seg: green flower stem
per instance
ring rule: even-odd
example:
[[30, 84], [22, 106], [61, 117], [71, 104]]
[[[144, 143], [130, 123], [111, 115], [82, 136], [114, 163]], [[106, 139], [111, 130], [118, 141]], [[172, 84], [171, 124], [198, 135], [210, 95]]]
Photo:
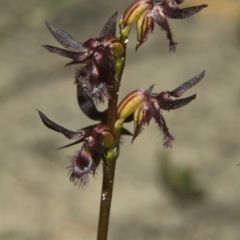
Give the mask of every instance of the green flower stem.
[[120, 25], [120, 34], [119, 38], [123, 44], [124, 50], [124, 56], [116, 60], [116, 68], [115, 75], [113, 81], [114, 82], [112, 90], [110, 92], [110, 98], [108, 103], [107, 124], [111, 131], [114, 135], [115, 141], [116, 141], [115, 154], [107, 154], [106, 162], [107, 164], [103, 164], [103, 176], [102, 189], [100, 203], [100, 211], [99, 216], [98, 231], [97, 240], [107, 240], [109, 223], [110, 213], [112, 198], [114, 179], [115, 171], [116, 161], [118, 157], [119, 147], [120, 134], [121, 130], [119, 127], [115, 128], [115, 124], [117, 120], [117, 108], [120, 84], [123, 72], [125, 65], [126, 56], [127, 40], [129, 31], [122, 32]]

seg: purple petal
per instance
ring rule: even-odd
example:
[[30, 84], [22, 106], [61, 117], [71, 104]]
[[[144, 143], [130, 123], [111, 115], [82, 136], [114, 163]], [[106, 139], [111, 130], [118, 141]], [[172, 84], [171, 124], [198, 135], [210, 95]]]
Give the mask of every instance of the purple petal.
[[189, 89], [198, 83], [202, 80], [205, 74], [205, 71], [202, 72], [191, 79], [187, 81], [181, 85], [177, 88], [170, 92], [169, 93], [170, 95], [175, 97], [179, 97]]
[[164, 135], [163, 140], [163, 145], [166, 147], [172, 147], [172, 142], [174, 139], [174, 138], [170, 133], [167, 126], [164, 118], [160, 112], [160, 108], [158, 104], [158, 103], [153, 101], [150, 105], [149, 103], [149, 109], [151, 113], [152, 116], [157, 123], [160, 129]]
[[74, 52], [63, 49], [60, 48], [47, 45], [43, 45], [43, 47], [47, 50], [52, 53], [58, 54], [58, 55], [72, 59], [75, 61], [79, 61], [80, 62], [85, 60], [90, 56], [92, 52]]
[[95, 121], [99, 121], [104, 122], [106, 121], [106, 113], [105, 111], [101, 112], [97, 110], [96, 106], [92, 99], [85, 93], [81, 86], [82, 85], [77, 85], [77, 97], [78, 103], [80, 108], [86, 116]]
[[115, 36], [116, 32], [116, 25], [117, 17], [118, 13], [117, 12], [111, 16], [106, 23], [102, 30], [100, 34], [100, 38], [104, 38], [108, 36]]
[[154, 21], [160, 26], [163, 31], [165, 31], [165, 32], [167, 36], [168, 41], [169, 39], [169, 51], [175, 52], [176, 51], [177, 41], [176, 43], [173, 39], [173, 36], [169, 25], [167, 21], [167, 20], [164, 15], [155, 8], [153, 12]]
[[63, 31], [58, 29], [52, 25], [48, 22], [46, 20], [46, 24], [52, 34], [57, 41], [64, 47], [70, 50], [78, 52], [85, 51], [88, 49], [85, 49], [82, 43], [79, 43], [74, 40], [69, 34]]
[[186, 105], [196, 98], [196, 94], [195, 94], [191, 96], [186, 98], [176, 100], [172, 100], [166, 101], [161, 102], [161, 109], [168, 110], [172, 110], [180, 108]]
[[57, 132], [61, 133], [69, 139], [79, 139], [83, 137], [84, 136], [84, 132], [83, 131], [79, 132], [71, 131], [55, 123], [46, 117], [41, 111], [37, 110], [39, 114], [41, 119], [45, 126]]
[[56, 149], [58, 150], [72, 146], [80, 143], [84, 141], [84, 139], [79, 139], [81, 140], [78, 140], [74, 142], [67, 145], [63, 146], [59, 148]]
[[152, 116], [155, 120], [158, 124], [159, 123], [161, 119], [160, 109], [159, 105], [157, 101], [151, 101], [149, 104], [149, 110]]
[[164, 118], [161, 113], [160, 116], [160, 122], [158, 124], [160, 128], [163, 133], [164, 137], [163, 135], [163, 143], [164, 147], [168, 148], [169, 146], [171, 149], [172, 145], [173, 140], [174, 142], [174, 137], [172, 135], [169, 131]]
[[197, 13], [202, 10], [202, 9], [207, 7], [209, 5], [204, 4], [203, 5], [195, 6], [187, 8], [182, 9], [176, 8], [173, 9], [173, 8], [167, 6], [162, 8], [162, 10], [163, 14], [169, 18], [178, 19], [183, 19], [191, 16]]

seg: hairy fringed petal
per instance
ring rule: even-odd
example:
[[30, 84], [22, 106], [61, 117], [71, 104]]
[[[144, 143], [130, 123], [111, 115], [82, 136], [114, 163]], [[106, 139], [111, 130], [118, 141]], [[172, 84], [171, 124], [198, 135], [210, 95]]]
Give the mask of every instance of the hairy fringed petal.
[[149, 106], [149, 110], [152, 116], [158, 125], [163, 134], [163, 145], [166, 147], [172, 147], [172, 142], [174, 139], [174, 138], [171, 133], [170, 133], [165, 121], [165, 120], [162, 114], [161, 113], [160, 109], [160, 105], [156, 98], [153, 97], [150, 102]]
[[108, 91], [111, 86], [109, 82], [111, 77], [111, 73], [107, 71], [107, 70], [103, 68], [99, 68], [98, 65], [94, 59], [93, 62], [88, 64], [81, 68], [76, 71], [75, 78], [75, 82], [77, 86], [77, 91], [81, 90], [84, 94], [96, 102], [104, 103], [104, 99], [109, 99], [109, 95]]
[[181, 3], [184, 1], [179, 1], [177, 2], [173, 0], [164, 0], [162, 1], [158, 1], [155, 3], [155, 7], [153, 9], [153, 16], [155, 21], [162, 29], [166, 34], [169, 41], [169, 51], [171, 51], [175, 52], [177, 44], [178, 43], [173, 40], [173, 35], [171, 31], [170, 27], [166, 18], [181, 19], [189, 17], [197, 13], [207, 6], [206, 4], [205, 4], [198, 6], [181, 9], [180, 9], [177, 4]]
[[70, 158], [71, 163], [70, 170], [70, 180], [74, 182], [75, 184], [79, 183], [79, 185], [84, 185], [87, 183], [89, 174], [95, 174], [96, 169], [98, 166], [101, 159], [105, 160], [105, 155], [108, 149], [113, 149], [115, 146], [115, 140], [110, 130], [106, 125], [102, 124], [98, 124], [84, 130], [85, 132], [84, 144], [79, 152]]
[[174, 138], [173, 136], [169, 131], [164, 118], [163, 115], [160, 115], [160, 124], [158, 124], [160, 128], [160, 129], [163, 133], [163, 143], [164, 147], [168, 148], [169, 146], [171, 149], [172, 145], [173, 140], [174, 142]]
[[69, 157], [71, 164], [72, 165], [67, 168], [70, 168], [69, 174], [70, 176], [70, 181], [74, 182], [75, 186], [77, 184], [82, 187], [88, 183], [89, 175], [89, 174], [93, 174], [94, 175], [101, 159], [101, 155], [98, 153], [92, 151], [85, 145], [83, 145], [80, 151], [76, 152], [76, 154], [72, 156]]
[[[166, 34], [167, 38], [169, 41], [169, 51], [175, 52], [176, 50], [177, 42], [174, 41], [172, 32], [168, 22], [166, 18], [162, 13], [161, 11], [156, 10], [157, 11], [153, 11], [153, 16], [154, 20]], [[157, 8], [156, 6], [155, 10], [156, 8]]]
[[112, 88], [106, 85], [106, 83], [102, 83], [100, 82], [99, 84], [95, 84], [92, 88], [91, 97], [97, 102], [101, 103], [105, 103], [105, 99], [110, 99], [110, 94], [109, 96], [108, 88]]

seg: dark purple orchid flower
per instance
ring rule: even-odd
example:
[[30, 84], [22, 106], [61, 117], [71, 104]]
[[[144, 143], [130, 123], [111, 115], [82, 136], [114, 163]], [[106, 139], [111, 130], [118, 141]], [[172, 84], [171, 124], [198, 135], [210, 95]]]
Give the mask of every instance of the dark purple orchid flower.
[[[65, 128], [57, 124], [49, 119], [40, 111], [38, 111], [40, 117], [45, 126], [57, 132], [62, 133], [66, 137], [75, 141], [58, 149], [69, 147], [83, 142], [82, 148], [73, 155], [69, 157], [71, 162], [70, 171], [70, 180], [83, 186], [87, 183], [89, 174], [95, 174], [97, 167], [102, 159], [106, 165], [105, 155], [109, 149], [113, 149], [115, 146], [115, 140], [110, 130], [106, 125], [101, 123], [90, 126], [77, 131], [72, 131]], [[101, 114], [97, 117], [96, 117], [99, 113], [96, 109], [89, 107], [91, 108], [85, 106], [85, 111], [89, 111], [96, 120], [101, 120]], [[120, 135], [132, 135], [129, 131], [123, 128]]]
[[157, 94], [152, 92], [154, 85], [153, 85], [146, 90], [136, 90], [132, 92], [123, 99], [118, 106], [118, 119], [117, 124], [121, 124], [126, 121], [127, 118], [132, 118], [134, 121], [134, 132], [132, 142], [136, 138], [143, 129], [143, 126], [149, 124], [152, 118], [156, 121], [158, 125], [164, 136], [163, 139], [163, 145], [166, 147], [171, 147], [174, 137], [170, 133], [163, 116], [160, 110], [172, 110], [180, 108], [186, 105], [196, 98], [196, 94], [182, 99], [173, 100], [172, 97], [178, 98], [189, 89], [198, 83], [205, 75], [205, 70], [199, 74], [181, 85], [173, 91], [163, 91]]
[[183, 19], [191, 16], [197, 13], [208, 6], [205, 4], [197, 6], [180, 9], [177, 4], [181, 4], [184, 0], [161, 0], [157, 1], [151, 0], [137, 0], [126, 10], [122, 18], [122, 22], [123, 28], [130, 28], [132, 24], [136, 21], [137, 29], [137, 41], [136, 50], [147, 40], [149, 33], [153, 31], [154, 27], [154, 21], [166, 34], [167, 38], [169, 41], [169, 51], [175, 52], [177, 43], [173, 39], [173, 35], [170, 28], [167, 18], [179, 19]]
[[71, 164], [68, 168], [69, 168], [70, 181], [74, 183], [74, 185], [80, 184], [78, 185], [83, 187], [83, 186], [87, 184], [89, 179], [89, 174], [95, 175], [96, 171], [97, 168], [101, 159], [101, 155], [98, 153], [93, 151], [87, 147], [85, 143], [84, 143], [79, 152], [78, 150], [74, 155], [70, 156], [69, 157]]
[[88, 128], [77, 131], [72, 131], [65, 128], [55, 123], [46, 117], [42, 112], [38, 111], [41, 119], [45, 126], [57, 132], [61, 133], [69, 139], [77, 140], [72, 143], [62, 147], [58, 148], [59, 149], [65, 148], [80, 143], [84, 143], [80, 150], [75, 155], [70, 157], [71, 165], [70, 181], [79, 182], [82, 186], [87, 182], [88, 176], [90, 173], [94, 175], [97, 168], [101, 159], [103, 159], [109, 148], [113, 148], [115, 146], [115, 142], [114, 138], [109, 129], [106, 125], [100, 124], [94, 125]]
[[75, 76], [75, 83], [81, 86], [90, 97], [100, 102], [104, 102], [104, 98], [109, 98], [108, 90], [112, 87], [112, 80], [114, 79], [115, 67], [115, 62], [116, 58], [122, 57], [124, 53], [124, 49], [119, 39], [115, 37], [117, 14], [117, 13], [111, 16], [103, 28], [100, 34], [100, 37], [94, 39], [92, 38], [82, 43], [76, 41], [67, 33], [55, 27], [47, 21], [46, 24], [53, 36], [65, 49], [47, 45], [42, 46], [50, 52], [72, 59], [72, 61], [66, 65], [79, 64], [86, 64], [85, 66], [77, 70]]

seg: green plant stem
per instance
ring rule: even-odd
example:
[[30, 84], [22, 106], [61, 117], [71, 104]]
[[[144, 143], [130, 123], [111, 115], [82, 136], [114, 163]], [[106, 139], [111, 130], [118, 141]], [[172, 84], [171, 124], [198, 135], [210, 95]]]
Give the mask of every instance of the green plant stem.
[[[112, 89], [110, 92], [111, 99], [110, 97], [108, 104], [108, 109], [107, 124], [110, 129], [114, 135], [116, 143], [116, 149], [115, 147], [116, 153], [114, 159], [107, 159], [107, 166], [103, 163], [103, 176], [102, 189], [100, 203], [100, 209], [98, 227], [98, 231], [97, 240], [107, 240], [109, 223], [110, 213], [112, 198], [114, 179], [115, 173], [116, 161], [118, 157], [119, 147], [120, 134], [120, 130], [115, 128], [115, 123], [117, 119], [117, 109], [119, 90], [121, 80], [123, 72], [125, 66], [126, 48], [127, 47], [126, 43], [122, 41], [125, 51], [123, 58], [117, 60], [116, 67], [116, 74], [113, 80], [114, 84]], [[121, 35], [120, 36], [120, 40], [122, 40]]]

